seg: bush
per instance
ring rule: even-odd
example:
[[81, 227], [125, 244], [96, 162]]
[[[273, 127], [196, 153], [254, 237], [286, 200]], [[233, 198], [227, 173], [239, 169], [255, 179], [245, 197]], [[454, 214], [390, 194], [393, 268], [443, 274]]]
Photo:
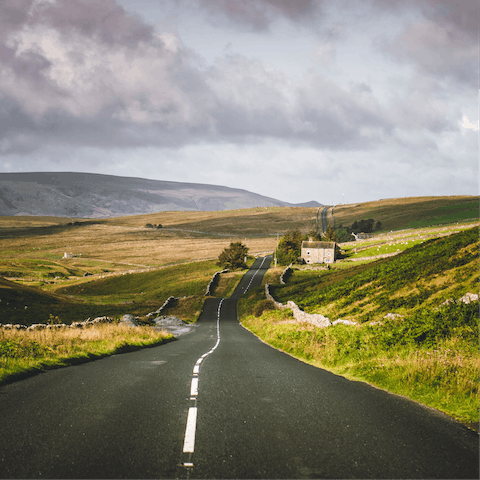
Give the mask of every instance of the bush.
[[394, 345], [404, 345], [409, 344], [423, 345], [430, 347], [436, 344], [441, 339], [449, 338], [455, 335], [459, 335], [478, 345], [478, 302], [471, 302], [469, 305], [462, 302], [451, 302], [450, 304], [444, 305], [437, 309], [431, 309], [425, 308], [407, 317], [397, 325], [390, 325], [389, 328], [379, 330], [376, 337], [377, 344], [387, 347]]
[[277, 260], [279, 265], [288, 265], [292, 263], [296, 263], [298, 258], [301, 254], [302, 235], [298, 228], [295, 230], [288, 230], [285, 234], [280, 240], [277, 250]]
[[242, 268], [246, 268], [245, 260], [248, 253], [248, 249], [245, 245], [240, 242], [232, 242], [229, 247], [225, 248], [219, 256], [218, 264], [225, 268], [233, 269]]
[[254, 316], [258, 317], [262, 315], [264, 311], [270, 310], [274, 310], [275, 308], [275, 304], [272, 300], [268, 299], [264, 299], [256, 304], [253, 310]]

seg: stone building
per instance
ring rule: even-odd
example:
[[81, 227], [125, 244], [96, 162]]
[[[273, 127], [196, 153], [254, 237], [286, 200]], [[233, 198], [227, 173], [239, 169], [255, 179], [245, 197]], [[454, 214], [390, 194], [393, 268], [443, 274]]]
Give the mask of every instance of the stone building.
[[336, 258], [335, 254], [336, 250], [336, 246], [335, 242], [317, 241], [308, 240], [310, 241], [303, 241], [301, 248], [301, 256], [307, 264], [322, 263], [334, 263]]

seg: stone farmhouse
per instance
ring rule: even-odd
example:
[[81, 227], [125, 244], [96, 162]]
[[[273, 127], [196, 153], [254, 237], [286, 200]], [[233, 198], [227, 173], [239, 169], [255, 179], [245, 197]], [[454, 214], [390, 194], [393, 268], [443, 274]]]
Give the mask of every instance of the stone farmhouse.
[[336, 246], [335, 242], [317, 241], [308, 240], [310, 241], [303, 241], [301, 248], [301, 256], [307, 264], [322, 263], [331, 263], [335, 262], [336, 258], [335, 254], [336, 250]]

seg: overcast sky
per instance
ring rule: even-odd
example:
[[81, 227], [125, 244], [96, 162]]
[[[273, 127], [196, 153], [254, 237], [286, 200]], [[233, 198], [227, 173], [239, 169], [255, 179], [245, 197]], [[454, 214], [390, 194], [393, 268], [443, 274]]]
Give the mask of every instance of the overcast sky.
[[75, 171], [232, 186], [293, 203], [315, 200], [325, 204], [348, 203], [404, 196], [478, 194], [479, 87], [479, 0], [0, 0], [0, 172]]

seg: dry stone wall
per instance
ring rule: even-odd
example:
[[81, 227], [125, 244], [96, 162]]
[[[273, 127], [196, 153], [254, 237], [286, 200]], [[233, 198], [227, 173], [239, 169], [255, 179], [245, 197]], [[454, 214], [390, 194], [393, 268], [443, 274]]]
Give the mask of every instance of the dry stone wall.
[[276, 309], [291, 309], [294, 317], [297, 322], [305, 322], [313, 325], [319, 328], [323, 328], [340, 323], [350, 325], [354, 325], [357, 323], [352, 321], [339, 319], [333, 322], [331, 322], [329, 318], [324, 316], [320, 314], [311, 314], [307, 313], [302, 310], [292, 301], [288, 301], [286, 305], [283, 304], [275, 300], [275, 299], [270, 293], [269, 288], [269, 284], [265, 284], [265, 292], [266, 298], [274, 302]]
[[220, 275], [220, 274], [228, 272], [228, 269], [224, 269], [224, 270], [216, 272], [213, 276], [207, 287], [206, 291], [205, 296], [209, 296], [212, 294], [212, 290], [216, 285], [219, 279]]
[[[270, 294], [270, 284], [265, 284], [265, 294], [267, 299], [272, 301], [277, 309], [291, 309], [295, 320], [298, 322], [305, 322], [313, 325], [319, 328], [324, 328], [328, 326], [334, 326], [338, 324], [351, 325], [357, 325], [357, 323], [349, 320], [339, 319], [331, 322], [329, 318], [319, 314], [309, 314], [300, 309], [293, 301], [288, 301], [286, 305], [279, 302]], [[468, 293], [459, 299], [459, 301], [467, 304], [471, 302], [479, 300], [479, 295], [477, 294]], [[384, 320], [403, 319], [402, 315], [394, 313], [389, 313], [384, 316]], [[369, 325], [382, 325], [384, 322], [370, 322]], [[442, 305], [452, 302], [454, 300], [446, 300]]]

